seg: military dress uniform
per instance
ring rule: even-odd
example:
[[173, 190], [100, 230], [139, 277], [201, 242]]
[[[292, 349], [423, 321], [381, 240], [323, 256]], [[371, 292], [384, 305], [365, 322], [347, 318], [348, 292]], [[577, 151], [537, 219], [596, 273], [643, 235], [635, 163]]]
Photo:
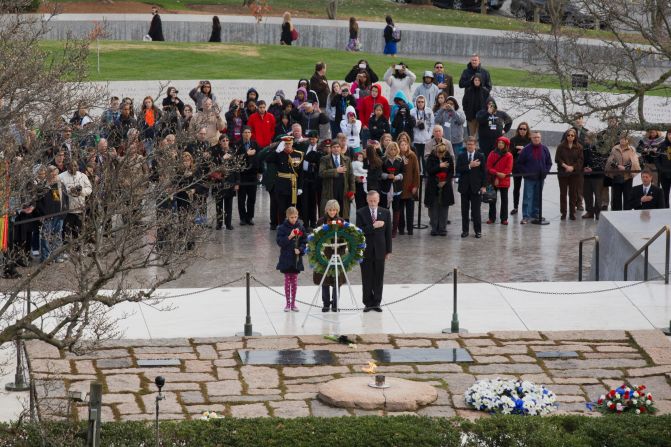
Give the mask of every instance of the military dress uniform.
[[303, 178], [302, 171], [303, 153], [292, 148], [289, 153], [285, 148], [286, 141], [292, 141], [293, 137], [283, 137], [281, 142], [275, 152], [269, 153], [266, 162], [276, 164], [277, 172], [277, 177], [274, 185], [279, 214], [282, 215], [287, 208], [297, 205], [299, 195], [302, 193], [302, 184]]

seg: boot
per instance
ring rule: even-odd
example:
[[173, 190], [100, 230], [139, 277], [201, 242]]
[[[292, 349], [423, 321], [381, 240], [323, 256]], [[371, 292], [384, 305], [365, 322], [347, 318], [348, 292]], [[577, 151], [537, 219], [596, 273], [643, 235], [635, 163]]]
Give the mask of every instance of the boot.
[[400, 216], [400, 212], [394, 210], [393, 214], [392, 233], [392, 237], [396, 237], [398, 230]]

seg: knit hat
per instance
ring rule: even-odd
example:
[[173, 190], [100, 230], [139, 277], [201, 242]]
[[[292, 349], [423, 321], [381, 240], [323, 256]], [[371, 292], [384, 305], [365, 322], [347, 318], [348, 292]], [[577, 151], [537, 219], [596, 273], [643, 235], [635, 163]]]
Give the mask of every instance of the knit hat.
[[285, 99], [285, 95], [284, 91], [280, 89], [275, 92], [274, 97], [281, 97], [279, 98], [283, 100]]
[[507, 137], [503, 136], [501, 136], [496, 139], [497, 144], [497, 148], [498, 146], [498, 142], [503, 141], [505, 144], [506, 148], [509, 148], [510, 146], [510, 141]]

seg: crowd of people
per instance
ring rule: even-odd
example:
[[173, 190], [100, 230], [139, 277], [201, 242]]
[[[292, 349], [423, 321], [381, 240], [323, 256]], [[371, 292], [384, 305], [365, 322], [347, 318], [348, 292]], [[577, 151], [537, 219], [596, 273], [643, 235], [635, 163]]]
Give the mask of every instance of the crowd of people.
[[[461, 201], [461, 237], [482, 237], [481, 203], [490, 204], [486, 224], [509, 224], [510, 216], [521, 212], [521, 225], [540, 218], [542, 187], [555, 163], [560, 190], [561, 218], [575, 220], [577, 210], [584, 210], [583, 219], [598, 219], [602, 210], [642, 209], [668, 207], [671, 182], [671, 130], [650, 129], [636, 146], [616, 118], [610, 118], [606, 129], [594, 134], [584, 127], [584, 117], [578, 115], [565, 134], [553, 158], [540, 133], [521, 121], [508, 139], [514, 120], [499, 108], [491, 93], [493, 79], [474, 54], [457, 80], [464, 93], [460, 102], [455, 96], [453, 79], [439, 62], [418, 77], [405, 62], [393, 62], [380, 76], [366, 60], [360, 60], [345, 74], [343, 82], [328, 82], [326, 63], [317, 62], [313, 75], [299, 80], [291, 96], [278, 89], [272, 98], [260, 98], [257, 89], [249, 88], [244, 98], [229, 99], [226, 110], [209, 81], [199, 81], [183, 100], [176, 88], [168, 87], [164, 98], [145, 97], [138, 108], [131, 98], [112, 97], [99, 118], [93, 118], [83, 104], [48, 144], [32, 136], [28, 123], [17, 123], [13, 131], [18, 146], [40, 145], [45, 157], [34, 169], [37, 197], [14, 215], [15, 223], [38, 216], [48, 216], [15, 232], [14, 242], [24, 254], [31, 251], [45, 263], [66, 235], [76, 235], [87, 212], [87, 198], [95, 186], [99, 165], [123, 158], [127, 171], [124, 182], [143, 176], [160, 175], [161, 159], [167, 154], [181, 162], [180, 179], [169, 200], [156, 213], [190, 210], [205, 224], [208, 197], [216, 202], [213, 228], [233, 230], [233, 202], [237, 202], [238, 226], [256, 225], [255, 205], [260, 181], [270, 198], [268, 221], [271, 230], [281, 229], [277, 242], [289, 251], [288, 257], [305, 246], [283, 243], [299, 225], [306, 234], [319, 225], [328, 209], [336, 209], [340, 218], [348, 220], [370, 204], [370, 193], [378, 192], [375, 209], [389, 210], [389, 233], [391, 238], [413, 234], [416, 201], [428, 208], [431, 236], [447, 236], [450, 206], [455, 205], [455, 186]], [[287, 310], [295, 310], [296, 268], [286, 273]], [[381, 298], [369, 279], [368, 306], [375, 311]], [[324, 292], [325, 310], [335, 305], [328, 288]], [[633, 189], [632, 182], [640, 171], [643, 184]], [[29, 265], [25, 257], [18, 257], [17, 265]], [[385, 97], [381, 83], [387, 83], [390, 94]], [[513, 193], [511, 210], [508, 198], [511, 185]]]

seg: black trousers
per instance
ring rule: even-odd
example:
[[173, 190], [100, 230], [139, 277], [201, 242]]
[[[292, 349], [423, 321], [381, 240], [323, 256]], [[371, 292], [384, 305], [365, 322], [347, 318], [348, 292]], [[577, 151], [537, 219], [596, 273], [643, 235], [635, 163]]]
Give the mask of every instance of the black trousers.
[[633, 179], [629, 179], [622, 183], [613, 183], [612, 188], [611, 208], [613, 211], [627, 209], [629, 208], [626, 208], [631, 196]]
[[481, 233], [481, 196], [478, 191], [475, 193], [461, 193], [461, 203], [462, 225], [462, 233], [469, 233], [469, 210], [475, 233]]
[[367, 206], [367, 203], [366, 198], [367, 194], [364, 190], [364, 184], [362, 183], [356, 182], [355, 184], [356, 190], [355, 195], [355, 199], [356, 209], [358, 209]]
[[400, 204], [399, 211], [400, 209], [399, 224], [399, 231], [403, 232], [406, 228], [407, 223], [407, 230], [408, 234], [413, 234], [414, 214], [415, 209], [413, 197], [408, 199], [400, 199]]
[[669, 196], [671, 191], [671, 177], [664, 177], [660, 175], [660, 182], [663, 193], [664, 200], [666, 208], [671, 208], [670, 200], [671, 200]]
[[230, 192], [216, 191], [218, 192], [213, 191], [213, 199], [215, 200], [216, 214], [216, 224], [219, 229], [222, 225], [222, 221], [226, 226], [232, 226], [232, 209], [233, 199], [234, 195]]
[[363, 304], [367, 307], [377, 307], [381, 304], [382, 297], [384, 277], [385, 258], [364, 258], [364, 261], [360, 264], [361, 268], [362, 285], [363, 293]]
[[315, 181], [305, 181], [303, 187], [303, 193], [297, 198], [300, 205], [300, 217], [306, 227], [314, 228], [316, 225], [318, 212], [317, 211], [318, 207], [316, 185]]
[[514, 210], [519, 208], [520, 194], [522, 182], [523, 177], [522, 179], [521, 175], [520, 177], [513, 177], [513, 206]]
[[331, 306], [333, 307], [337, 307], [337, 303], [338, 293], [336, 288], [334, 285], [322, 284], [321, 289], [322, 287], [322, 295], [323, 307], [327, 307]]
[[[500, 202], [500, 217], [501, 221], [508, 220], [508, 188], [495, 188], [499, 194], [500, 200], [496, 202]], [[496, 220], [496, 203], [489, 203], [489, 220], [494, 221]]]
[[82, 227], [83, 221], [83, 215], [75, 213], [67, 213], [64, 220], [63, 231], [64, 240], [76, 240], [79, 236]]
[[292, 196], [284, 194], [276, 194], [277, 211], [279, 219], [278, 224], [282, 222], [286, 215], [286, 211], [289, 207], [293, 206], [292, 201]]
[[270, 202], [270, 206], [269, 215], [270, 225], [275, 226], [280, 224], [282, 220], [279, 214], [278, 207], [278, 200], [277, 195], [274, 189], [268, 191]]
[[[241, 222], [251, 221], [254, 217], [255, 203], [256, 203], [257, 187], [256, 183], [251, 184], [240, 184], [238, 192], [238, 207], [239, 217]], [[252, 183], [251, 181], [246, 183]]]

